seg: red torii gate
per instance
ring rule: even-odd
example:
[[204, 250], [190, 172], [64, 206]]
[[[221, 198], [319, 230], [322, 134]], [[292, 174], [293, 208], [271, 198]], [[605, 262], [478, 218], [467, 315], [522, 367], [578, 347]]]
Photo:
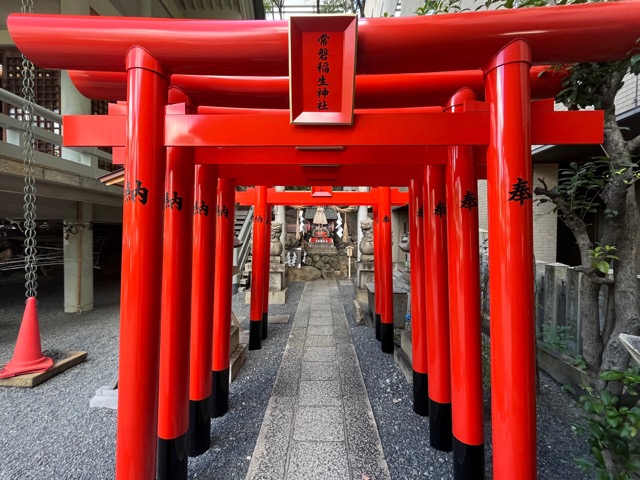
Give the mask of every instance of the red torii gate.
[[[408, 192], [402, 192], [395, 188], [383, 187], [366, 192], [324, 191], [328, 194], [321, 197], [314, 196], [312, 191], [277, 191], [272, 188], [257, 187], [243, 192], [236, 192], [236, 202], [242, 205], [256, 205], [256, 215], [268, 217], [269, 207], [276, 205], [298, 205], [302, 206], [323, 205], [353, 205], [374, 206], [374, 221], [376, 226], [380, 226], [379, 215], [390, 217], [391, 206], [408, 205]], [[390, 224], [383, 233], [377, 227], [374, 232], [378, 240], [374, 241], [374, 248], [380, 253], [375, 257], [380, 268], [374, 270], [376, 278], [376, 338], [381, 341], [382, 352], [393, 353], [393, 296]], [[254, 304], [254, 298], [263, 298], [268, 295], [268, 283], [260, 284], [252, 280], [252, 308]], [[268, 265], [268, 257], [258, 259], [258, 265]], [[257, 347], [259, 343], [255, 332], [253, 344]], [[252, 316], [252, 321], [259, 321], [257, 314]], [[256, 251], [260, 254], [265, 248], [258, 247]], [[264, 238], [259, 233], [257, 237], [260, 242]], [[262, 318], [262, 329], [266, 318]], [[254, 235], [257, 227], [254, 222]], [[267, 205], [266, 211], [262, 205]], [[377, 213], [375, 206], [379, 206]], [[259, 328], [253, 327], [256, 332]], [[417, 351], [416, 356], [422, 353]]]
[[[160, 252], [153, 246], [162, 233], [164, 147], [286, 146], [318, 147], [311, 131], [327, 136], [320, 145], [488, 145], [489, 227], [491, 241], [492, 349], [494, 465], [495, 478], [535, 478], [535, 406], [533, 328], [530, 146], [537, 128], [529, 122], [529, 73], [531, 64], [622, 59], [635, 45], [637, 19], [640, 8], [636, 1], [602, 4], [416, 18], [363, 20], [359, 33], [357, 72], [363, 74], [439, 71], [484, 67], [487, 99], [492, 111], [410, 116], [406, 114], [358, 115], [354, 127], [291, 127], [284, 115], [232, 115], [216, 116], [164, 115], [170, 73], [249, 75], [284, 75], [287, 69], [285, 23], [145, 20], [13, 15], [7, 23], [17, 45], [41, 67], [120, 71], [126, 64], [128, 88], [126, 121], [120, 123], [125, 139], [127, 188], [124, 207], [123, 280], [120, 398], [117, 458], [117, 478], [152, 478], [155, 474], [156, 413], [160, 306]], [[440, 209], [444, 191], [438, 178], [444, 166], [426, 166], [425, 185], [427, 212]], [[283, 131], [282, 142], [261, 135], [243, 139], [236, 128]], [[228, 178], [246, 179], [241, 167], [227, 164], [214, 167]], [[406, 174], [404, 181], [423, 178], [419, 166], [404, 168], [393, 166]], [[289, 177], [307, 185], [312, 177], [300, 165]], [[374, 172], [349, 179], [348, 183], [370, 182]], [[511, 279], [516, 276], [525, 293], [513, 295]], [[513, 317], [526, 316], [518, 331], [510, 327]], [[114, 125], [113, 117], [101, 125], [85, 123], [84, 127]], [[601, 141], [585, 134], [581, 142]], [[462, 127], [461, 132], [450, 132], [442, 127]], [[377, 171], [378, 185], [389, 184]], [[149, 373], [148, 383], [141, 384], [140, 375]], [[431, 45], [430, 55], [423, 55], [423, 46]], [[74, 129], [65, 123], [65, 137]], [[605, 33], [612, 41], [600, 42]]]

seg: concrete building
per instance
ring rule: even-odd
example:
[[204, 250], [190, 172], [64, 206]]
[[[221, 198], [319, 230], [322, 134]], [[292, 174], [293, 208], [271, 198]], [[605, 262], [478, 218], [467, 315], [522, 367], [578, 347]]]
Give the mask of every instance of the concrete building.
[[[37, 215], [39, 226], [39, 265], [63, 264], [65, 281], [64, 308], [66, 312], [79, 312], [93, 309], [93, 286], [94, 252], [100, 248], [101, 236], [98, 232], [107, 232], [114, 245], [120, 246], [122, 188], [115, 186], [106, 186], [98, 179], [113, 170], [110, 150], [62, 148], [62, 114], [105, 114], [107, 102], [92, 101], [79, 94], [65, 72], [35, 69], [36, 135], [37, 146], [35, 174], [37, 193]], [[7, 30], [6, 21], [9, 14], [21, 12], [21, 0], [5, 0], [0, 3], [0, 139], [0, 259], [0, 270], [19, 269], [22, 235], [18, 225], [22, 221], [24, 196], [22, 133], [22, 59]], [[244, 19], [265, 18], [262, 0], [39, 0], [34, 3], [33, 13], [54, 14], [117, 16], [146, 16], [150, 17]]]

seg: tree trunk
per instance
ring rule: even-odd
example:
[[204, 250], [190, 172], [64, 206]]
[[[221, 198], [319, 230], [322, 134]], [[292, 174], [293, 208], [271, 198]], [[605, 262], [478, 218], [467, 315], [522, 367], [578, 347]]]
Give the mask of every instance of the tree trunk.
[[595, 376], [599, 370], [602, 361], [603, 349], [602, 339], [600, 333], [600, 327], [598, 301], [601, 285], [595, 283], [590, 280], [588, 274], [583, 274], [580, 285], [580, 303], [582, 350], [582, 355], [591, 373]]
[[[640, 218], [634, 188], [628, 188], [627, 192], [625, 206], [622, 213], [623, 219], [620, 223], [617, 247], [617, 252], [622, 261], [616, 262], [614, 273], [615, 280], [614, 289], [616, 321], [604, 350], [601, 371], [614, 370], [626, 370], [629, 360], [629, 354], [619, 341], [618, 337], [620, 333], [626, 333], [634, 335], [640, 335], [640, 323], [639, 300], [636, 266], [634, 260], [637, 255], [637, 236], [640, 229]], [[609, 385], [609, 390], [614, 394], [619, 395], [622, 390], [622, 385], [618, 381], [616, 385]], [[606, 383], [598, 386], [603, 387]]]

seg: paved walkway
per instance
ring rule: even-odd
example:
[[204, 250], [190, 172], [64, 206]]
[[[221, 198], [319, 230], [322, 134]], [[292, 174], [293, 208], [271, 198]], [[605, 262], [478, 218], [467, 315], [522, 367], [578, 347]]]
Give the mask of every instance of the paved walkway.
[[332, 480], [336, 479], [387, 480], [390, 476], [349, 329], [336, 282], [326, 280], [306, 283], [282, 361], [247, 474], [247, 479], [279, 479]]

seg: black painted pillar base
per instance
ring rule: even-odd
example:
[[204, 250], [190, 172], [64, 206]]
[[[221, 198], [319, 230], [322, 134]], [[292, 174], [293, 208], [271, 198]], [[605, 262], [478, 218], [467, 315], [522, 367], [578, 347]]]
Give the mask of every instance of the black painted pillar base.
[[428, 373], [420, 373], [413, 370], [413, 411], [417, 414], [424, 417], [429, 416], [428, 380]]
[[200, 400], [189, 400], [189, 428], [187, 436], [188, 456], [192, 457], [196, 457], [208, 451], [210, 447], [210, 431], [211, 421], [209, 403], [211, 398], [207, 398]]
[[453, 442], [454, 476], [454, 480], [485, 480], [485, 466], [484, 445], [469, 445], [459, 441], [454, 435]]
[[219, 418], [228, 412], [229, 408], [229, 368], [222, 371], [212, 371], [212, 385], [211, 406], [211, 414], [212, 418]]
[[187, 466], [188, 462], [187, 447], [187, 432], [179, 437], [172, 439], [158, 439], [158, 453], [157, 476], [158, 480], [187, 480]]
[[429, 399], [429, 413], [430, 435], [430, 445], [435, 449], [446, 452], [451, 452], [453, 448], [452, 439], [452, 412], [450, 403], [446, 404], [439, 403]]
[[381, 341], [381, 318], [380, 314], [377, 313], [374, 315], [375, 331], [376, 340]]
[[256, 320], [250, 320], [249, 339], [249, 350], [257, 350], [261, 349], [262, 331], [262, 323], [261, 319]]
[[268, 312], [263, 312], [262, 321], [262, 340], [266, 340], [268, 336]]
[[380, 322], [381, 349], [383, 353], [393, 354], [394, 350], [394, 332], [393, 323], [386, 323]]

